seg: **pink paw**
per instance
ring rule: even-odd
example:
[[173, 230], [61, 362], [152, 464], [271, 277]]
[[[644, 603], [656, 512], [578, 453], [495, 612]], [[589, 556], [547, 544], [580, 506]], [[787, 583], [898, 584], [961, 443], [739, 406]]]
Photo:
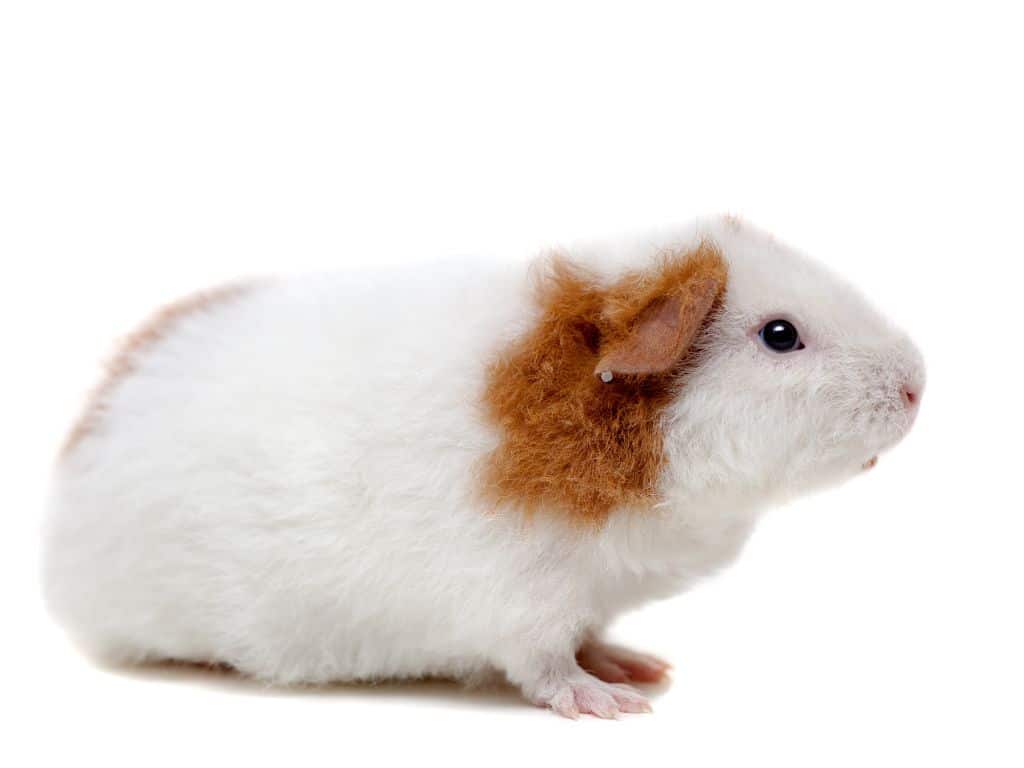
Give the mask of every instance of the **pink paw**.
[[582, 714], [589, 714], [600, 718], [614, 719], [623, 713], [646, 713], [651, 711], [651, 706], [645, 697], [626, 685], [605, 683], [588, 674], [580, 672], [579, 674], [552, 686], [550, 692], [546, 695], [539, 697], [538, 703], [567, 718], [576, 719]]
[[577, 660], [581, 667], [602, 680], [611, 683], [635, 682], [644, 683], [655, 683], [663, 680], [671, 665], [656, 657], [612, 645], [596, 642], [588, 642], [581, 647], [577, 654]]

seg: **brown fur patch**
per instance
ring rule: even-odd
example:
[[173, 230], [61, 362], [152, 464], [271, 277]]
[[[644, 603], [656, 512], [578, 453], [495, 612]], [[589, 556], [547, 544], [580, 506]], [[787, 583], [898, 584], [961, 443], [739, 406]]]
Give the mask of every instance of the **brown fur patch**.
[[166, 336], [183, 317], [208, 310], [212, 307], [241, 295], [253, 287], [255, 283], [229, 285], [192, 295], [170, 304], [157, 311], [144, 325], [125, 338], [107, 365], [106, 375], [88, 397], [83, 413], [70, 432], [60, 455], [67, 456], [96, 427], [106, 409], [109, 398], [120, 382], [136, 370], [141, 355], [151, 346]]
[[611, 286], [603, 286], [596, 277], [560, 258], [553, 258], [539, 284], [538, 299], [543, 314], [537, 326], [497, 359], [489, 369], [485, 400], [487, 413], [500, 429], [503, 440], [487, 461], [484, 478], [488, 498], [497, 503], [509, 503], [530, 512], [546, 506], [563, 510], [576, 521], [600, 524], [615, 507], [648, 505], [656, 500], [657, 484], [663, 460], [662, 410], [672, 401], [685, 360], [685, 349], [668, 368], [644, 375], [618, 375], [607, 384], [594, 374], [598, 362], [613, 350], [629, 345], [646, 317], [659, 314], [658, 306], [690, 296], [695, 286], [712, 282], [718, 287], [714, 301], [720, 300], [727, 278], [726, 264], [714, 246], [705, 243], [689, 253], [664, 253], [653, 269], [628, 274]]

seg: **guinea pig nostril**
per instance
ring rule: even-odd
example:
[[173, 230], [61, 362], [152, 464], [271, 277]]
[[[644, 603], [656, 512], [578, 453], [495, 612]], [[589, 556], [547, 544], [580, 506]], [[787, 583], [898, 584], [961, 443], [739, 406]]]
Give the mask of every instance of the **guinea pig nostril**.
[[908, 386], [904, 385], [901, 389], [901, 397], [904, 403], [909, 407], [916, 405], [919, 399], [919, 394]]

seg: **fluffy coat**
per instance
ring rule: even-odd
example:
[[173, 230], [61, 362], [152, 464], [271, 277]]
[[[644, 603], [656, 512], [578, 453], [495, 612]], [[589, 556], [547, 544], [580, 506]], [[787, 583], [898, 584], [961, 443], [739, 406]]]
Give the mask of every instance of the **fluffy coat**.
[[[577, 658], [601, 656], [600, 632], [615, 616], [646, 601], [682, 591], [736, 557], [764, 505], [853, 475], [910, 429], [924, 382], [923, 362], [914, 346], [841, 281], [797, 252], [735, 219], [722, 218], [630, 242], [583, 246], [526, 266], [473, 262], [379, 274], [301, 277], [265, 282], [196, 304], [133, 353], [131, 367], [106, 386], [57, 468], [45, 546], [45, 594], [53, 613], [89, 651], [124, 661], [166, 658], [230, 664], [243, 673], [275, 684], [438, 676], [464, 679], [498, 669], [531, 700], [567, 715], [644, 710], [641, 694], [585, 672]], [[563, 454], [544, 441], [561, 438], [549, 423], [567, 395], [556, 387], [543, 394], [555, 407], [533, 430], [516, 431], [517, 396], [524, 413], [539, 402], [523, 387], [522, 351], [550, 318], [552, 275], [586, 276], [585, 320], [571, 330], [573, 376], [599, 398], [653, 397], [642, 421], [655, 443], [653, 463], [625, 449], [602, 464], [584, 439], [571, 474], [558, 464], [539, 469], [535, 457]], [[651, 380], [637, 373], [604, 382], [594, 374], [608, 339], [629, 334], [643, 310], [681, 286], [663, 281], [665, 258], [702, 252], [721, 254], [728, 283], [677, 366]], [[795, 322], [806, 348], [783, 356], [765, 348], [757, 330], [778, 316]], [[529, 482], [540, 475], [565, 479], [598, 472], [602, 491]], [[528, 458], [518, 473], [501, 470], [510, 444]], [[609, 663], [628, 669], [629, 655], [609, 652], [586, 667]]]

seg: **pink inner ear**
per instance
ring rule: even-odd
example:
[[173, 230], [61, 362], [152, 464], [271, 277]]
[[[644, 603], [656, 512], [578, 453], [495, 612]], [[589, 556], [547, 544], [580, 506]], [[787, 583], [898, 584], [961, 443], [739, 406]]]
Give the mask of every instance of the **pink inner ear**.
[[622, 374], [648, 374], [665, 372], [673, 367], [683, 356], [696, 336], [719, 291], [719, 282], [711, 277], [689, 281], [680, 294], [656, 300], [645, 308], [631, 333], [602, 357], [595, 370], [597, 375], [607, 372]]

